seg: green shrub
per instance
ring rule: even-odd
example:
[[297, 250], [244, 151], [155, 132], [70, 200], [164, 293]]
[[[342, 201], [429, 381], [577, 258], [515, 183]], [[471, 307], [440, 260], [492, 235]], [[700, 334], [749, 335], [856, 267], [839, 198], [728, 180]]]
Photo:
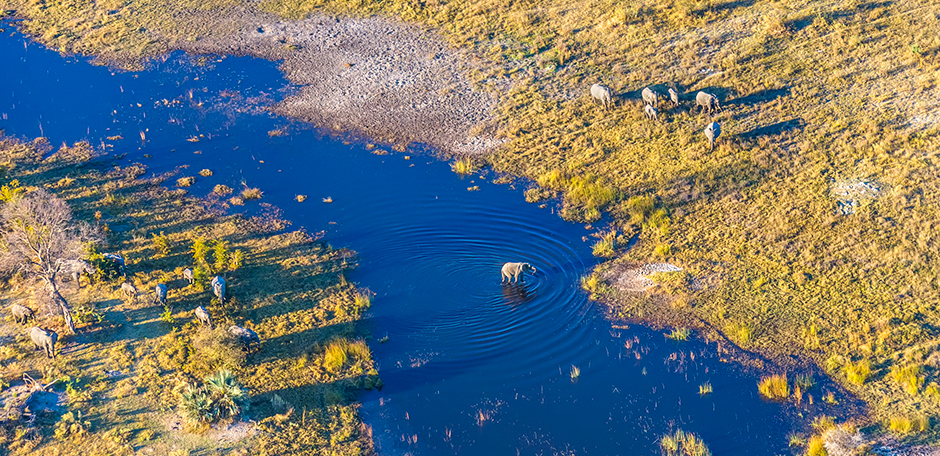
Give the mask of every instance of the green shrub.
[[220, 240], [216, 240], [213, 246], [214, 267], [216, 272], [221, 272], [226, 270], [229, 265], [230, 257], [226, 241]]
[[247, 392], [230, 371], [224, 369], [204, 378], [204, 384], [200, 386], [193, 384], [187, 385], [180, 397], [180, 408], [183, 416], [192, 424], [208, 424], [222, 420], [233, 419], [246, 409], [248, 404], [248, 397]]
[[152, 233], [152, 237], [154, 249], [157, 253], [158, 256], [165, 256], [170, 254], [171, 250], [169, 238], [165, 234], [162, 230], [159, 235]]

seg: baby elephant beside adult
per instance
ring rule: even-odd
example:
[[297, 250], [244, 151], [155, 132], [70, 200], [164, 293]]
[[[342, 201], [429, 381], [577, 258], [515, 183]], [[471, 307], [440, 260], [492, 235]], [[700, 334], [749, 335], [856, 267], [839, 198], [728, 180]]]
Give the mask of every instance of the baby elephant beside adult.
[[260, 349], [260, 339], [258, 335], [255, 331], [236, 325], [231, 325], [228, 331], [241, 342], [245, 345], [245, 349], [250, 353], [252, 344], [255, 344], [255, 349]]
[[30, 308], [17, 304], [13, 304], [11, 307], [11, 312], [17, 324], [18, 323], [26, 324], [29, 318], [35, 319], [34, 312]]
[[501, 282], [507, 282], [507, 278], [509, 282], [516, 282], [524, 280], [524, 273], [529, 272], [533, 274], [538, 271], [528, 263], [515, 263], [511, 262], [504, 264], [501, 270], [502, 278]]
[[29, 335], [36, 348], [40, 348], [44, 350], [48, 358], [55, 359], [55, 345], [59, 336], [54, 331], [45, 329], [38, 327], [34, 327], [30, 329]]

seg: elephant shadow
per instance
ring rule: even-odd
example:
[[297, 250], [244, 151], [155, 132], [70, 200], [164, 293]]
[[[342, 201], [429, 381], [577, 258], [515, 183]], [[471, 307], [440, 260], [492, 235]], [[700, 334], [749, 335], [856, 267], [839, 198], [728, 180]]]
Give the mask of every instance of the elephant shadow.
[[517, 305], [524, 304], [535, 298], [535, 292], [526, 288], [526, 284], [523, 282], [504, 282], [502, 285], [502, 294], [506, 303], [512, 305]]

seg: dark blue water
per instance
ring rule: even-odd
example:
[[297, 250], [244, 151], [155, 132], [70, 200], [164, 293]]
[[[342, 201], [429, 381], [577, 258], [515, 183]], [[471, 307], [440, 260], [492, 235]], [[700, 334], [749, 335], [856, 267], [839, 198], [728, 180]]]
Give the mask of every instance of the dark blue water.
[[[387, 335], [388, 343], [371, 342], [385, 388], [362, 395], [364, 413], [382, 453], [489, 455], [530, 454], [656, 455], [658, 437], [678, 427], [701, 435], [716, 455], [763, 455], [786, 453], [791, 424], [780, 405], [764, 402], [757, 395], [755, 374], [742, 374], [740, 366], [719, 362], [714, 343], [668, 341], [662, 333], [637, 326], [616, 330], [579, 288], [578, 281], [594, 264], [583, 225], [566, 223], [546, 209], [525, 203], [520, 190], [488, 183], [493, 175], [461, 179], [444, 164], [418, 153], [373, 154], [364, 144], [345, 145], [263, 109], [290, 90], [273, 63], [245, 58], [207, 58], [196, 62], [177, 54], [144, 73], [122, 73], [53, 53], [12, 33], [8, 23], [0, 47], [0, 126], [7, 134], [29, 138], [44, 135], [56, 144], [86, 140], [160, 172], [189, 164], [186, 176], [206, 167], [216, 172], [212, 178], [199, 178], [192, 192], [203, 195], [220, 182], [239, 189], [242, 183], [263, 189], [263, 201], [277, 205], [296, 227], [325, 232], [327, 241], [359, 251], [362, 264], [350, 278], [377, 293], [366, 324], [376, 339]], [[500, 264], [525, 260], [540, 270], [522, 286], [500, 285]], [[698, 386], [710, 381], [715, 393], [700, 397]], [[297, 193], [311, 196], [304, 204], [293, 201]], [[580, 378], [571, 380], [571, 366], [580, 367]], [[275, 129], [287, 134], [270, 136]]]

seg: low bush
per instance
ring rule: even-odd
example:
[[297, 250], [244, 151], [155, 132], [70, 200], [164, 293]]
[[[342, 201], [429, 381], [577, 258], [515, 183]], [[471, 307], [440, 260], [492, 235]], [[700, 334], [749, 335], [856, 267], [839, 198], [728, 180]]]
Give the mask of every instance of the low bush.
[[180, 407], [182, 414], [191, 425], [214, 423], [223, 420], [234, 419], [248, 407], [248, 395], [246, 390], [231, 372], [223, 369], [210, 376], [205, 377], [203, 385], [188, 384], [180, 396]]

